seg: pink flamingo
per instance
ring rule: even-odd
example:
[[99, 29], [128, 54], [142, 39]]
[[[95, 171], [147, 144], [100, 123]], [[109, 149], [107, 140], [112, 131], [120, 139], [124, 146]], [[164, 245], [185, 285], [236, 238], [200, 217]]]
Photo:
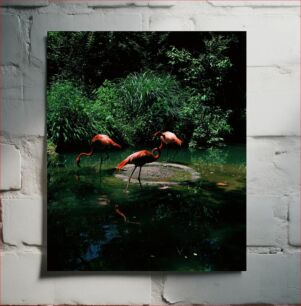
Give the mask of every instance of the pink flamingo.
[[134, 153], [130, 155], [121, 162], [120, 162], [116, 168], [117, 170], [121, 170], [126, 164], [133, 164], [135, 165], [133, 170], [128, 180], [126, 191], [127, 191], [129, 185], [132, 177], [137, 167], [140, 167], [138, 176], [138, 180], [141, 187], [141, 182], [140, 178], [141, 172], [142, 167], [147, 163], [150, 163], [155, 161], [159, 159], [160, 157], [163, 146], [162, 140], [160, 146], [155, 148], [150, 152], [146, 150], [142, 150]]
[[[107, 149], [114, 148], [121, 149], [121, 146], [112, 140], [109, 136], [101, 134], [96, 134], [92, 139], [91, 144], [91, 148], [90, 152], [85, 153], [85, 152], [80, 153], [76, 158], [76, 161], [79, 168], [80, 166], [80, 162], [81, 156], [92, 156], [96, 147], [105, 152], [108, 159], [108, 154], [106, 151]], [[103, 161], [102, 156], [102, 154], [101, 157], [101, 161], [100, 168]]]
[[[154, 134], [155, 137], [160, 137], [161, 141], [167, 146], [167, 160], [168, 158], [169, 152], [168, 150], [169, 146], [175, 145], [178, 147], [180, 147], [183, 143], [183, 141], [177, 137], [174, 133], [167, 131], [163, 132], [159, 131]], [[176, 155], [172, 156], [175, 157], [175, 156]]]

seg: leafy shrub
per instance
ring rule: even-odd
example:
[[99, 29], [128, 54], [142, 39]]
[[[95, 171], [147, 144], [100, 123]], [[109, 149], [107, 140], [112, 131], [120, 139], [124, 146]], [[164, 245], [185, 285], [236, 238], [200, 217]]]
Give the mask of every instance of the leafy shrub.
[[56, 147], [54, 143], [51, 140], [47, 139], [47, 162], [48, 160], [47, 166], [51, 166], [52, 165], [56, 162], [58, 158], [58, 154], [56, 152]]
[[88, 140], [96, 130], [95, 122], [91, 110], [91, 103], [84, 95], [81, 89], [77, 87], [70, 81], [56, 81], [50, 88], [47, 95], [48, 101], [47, 124], [47, 128], [48, 138], [56, 145], [58, 150], [65, 149], [80, 143], [84, 140]]
[[222, 35], [214, 35], [203, 40], [203, 51], [195, 54], [186, 49], [179, 49], [173, 46], [165, 53], [168, 59], [168, 63], [172, 69], [172, 73], [176, 75], [179, 81], [186, 86], [196, 89], [196, 93], [201, 94], [203, 102], [215, 102], [217, 94], [222, 87], [228, 82], [227, 75], [229, 74], [232, 64], [228, 52], [233, 39], [232, 37], [226, 37]]
[[96, 103], [98, 108], [106, 114], [105, 120], [108, 130], [122, 138], [122, 142], [132, 145], [146, 144], [152, 142], [152, 136], [157, 130], [172, 129], [177, 119], [180, 108], [182, 104], [183, 91], [176, 80], [171, 75], [158, 75], [152, 72], [145, 72], [138, 74], [131, 74], [115, 83], [110, 82], [106, 82], [96, 91]]
[[[78, 90], [86, 108], [81, 114], [89, 118], [92, 125], [81, 124], [86, 132], [80, 131], [81, 141], [88, 139], [96, 132], [106, 133], [125, 144], [137, 144], [150, 142], [148, 134], [152, 129], [172, 129], [188, 143], [193, 138], [192, 146], [200, 146], [196, 143], [205, 143], [210, 146], [226, 135], [227, 126], [229, 121], [233, 130], [228, 140], [245, 141], [246, 63], [246, 37], [244, 32], [134, 32], [74, 32], [48, 32], [48, 82], [63, 85], [62, 80], [72, 80], [74, 84], [82, 85]], [[195, 123], [206, 105], [208, 108], [204, 116], [209, 122], [209, 114], [223, 125], [224, 129], [216, 128], [217, 123], [208, 127]], [[55, 136], [57, 129], [47, 129], [55, 142], [65, 142], [64, 138]], [[191, 108], [192, 117], [185, 116], [183, 109]], [[75, 136], [69, 134], [64, 137], [75, 139], [68, 141], [70, 144], [78, 141]], [[217, 137], [203, 130], [216, 130]], [[159, 107], [159, 115], [155, 116], [148, 111], [156, 112]], [[197, 99], [198, 103], [194, 106], [190, 99]], [[151, 70], [156, 72], [140, 73], [147, 70]], [[166, 92], [162, 92], [165, 80]], [[68, 95], [68, 91], [62, 90], [62, 94]], [[171, 99], [173, 93], [178, 101]], [[233, 112], [227, 116], [229, 108]], [[135, 113], [142, 112], [142, 116]], [[159, 87], [155, 88], [157, 82]]]
[[137, 74], [130, 74], [125, 78], [113, 82], [105, 81], [101, 87], [94, 91], [94, 100], [90, 100], [84, 95], [82, 90], [69, 81], [58, 81], [51, 86], [48, 92], [48, 121], [47, 130], [50, 141], [57, 146], [57, 150], [72, 150], [89, 143], [92, 136], [98, 133], [107, 134], [120, 144], [133, 146], [154, 144], [153, 134], [157, 131], [171, 130], [175, 132], [188, 145], [193, 148], [216, 145], [224, 141], [224, 136], [230, 133], [231, 129], [228, 122], [230, 111], [214, 106], [207, 105], [202, 95], [187, 87], [183, 88], [175, 78], [168, 74], [158, 74], [148, 71]]
[[228, 135], [231, 131], [231, 127], [228, 120], [231, 112], [230, 110], [222, 110], [221, 108], [214, 106], [208, 106], [202, 101], [202, 97], [197, 95], [198, 96], [192, 96], [183, 107], [179, 115], [180, 119], [175, 129], [181, 131], [186, 131], [186, 136], [189, 143], [189, 147], [194, 148], [200, 148], [206, 146], [213, 146], [222, 143], [224, 140], [224, 136]]

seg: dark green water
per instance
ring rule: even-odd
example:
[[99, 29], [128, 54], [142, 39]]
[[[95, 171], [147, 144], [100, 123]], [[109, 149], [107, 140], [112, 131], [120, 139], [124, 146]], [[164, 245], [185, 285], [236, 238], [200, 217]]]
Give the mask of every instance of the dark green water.
[[[137, 184], [131, 184], [128, 193], [123, 192], [127, 183], [114, 177], [114, 169], [119, 162], [131, 153], [142, 148], [110, 152], [110, 159], [103, 163], [101, 172], [99, 172], [99, 155], [82, 158], [81, 169], [75, 166], [75, 154], [65, 154], [58, 157], [59, 165], [52, 164], [48, 169], [48, 270], [55, 271], [93, 270], [98, 271], [136, 271], [140, 270], [151, 271], [165, 270], [172, 271], [237, 271], [246, 269], [246, 164], [245, 146], [228, 146], [220, 149], [199, 150], [191, 152], [187, 149], [181, 149], [172, 161], [190, 166], [199, 172], [201, 177], [199, 181], [163, 189], [158, 186], [147, 186], [142, 184], [142, 188]], [[164, 152], [159, 161], [166, 161], [166, 152]], [[118, 212], [122, 213], [127, 217], [127, 222]], [[222, 182], [227, 186], [218, 186]]]

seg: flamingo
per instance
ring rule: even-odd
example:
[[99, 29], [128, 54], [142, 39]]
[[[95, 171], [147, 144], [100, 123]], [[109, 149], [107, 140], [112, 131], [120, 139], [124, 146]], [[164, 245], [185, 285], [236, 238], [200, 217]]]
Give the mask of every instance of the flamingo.
[[[127, 186], [126, 187], [126, 191], [127, 191], [132, 177], [137, 167], [140, 167], [138, 176], [138, 180], [141, 187], [141, 182], [140, 178], [141, 172], [142, 167], [147, 163], [150, 163], [155, 161], [159, 159], [160, 157], [163, 146], [162, 140], [160, 146], [155, 148], [150, 152], [146, 150], [142, 150], [134, 153], [130, 155], [121, 162], [120, 162], [116, 168], [116, 170], [120, 170], [127, 164], [133, 164], [135, 165], [133, 170], [128, 180]], [[157, 152], [157, 154], [154, 153]]]
[[[174, 133], [167, 131], [163, 132], [159, 131], [154, 134], [154, 137], [158, 137], [159, 136], [161, 140], [167, 147], [167, 149], [169, 145], [173, 145], [180, 146], [182, 145], [183, 141], [177, 137]], [[168, 156], [168, 153], [167, 154]]]
[[[81, 156], [92, 156], [96, 147], [100, 149], [101, 151], [105, 151], [106, 154], [108, 158], [108, 156], [107, 152], [105, 150], [109, 149], [110, 148], [116, 148], [121, 149], [121, 146], [112, 140], [109, 136], [102, 134], [96, 134], [92, 139], [91, 144], [91, 148], [90, 152], [87, 153], [83, 152], [79, 154], [76, 158], [76, 161], [79, 168], [80, 166], [80, 162]], [[101, 160], [100, 167], [101, 165], [103, 160], [101, 155]]]

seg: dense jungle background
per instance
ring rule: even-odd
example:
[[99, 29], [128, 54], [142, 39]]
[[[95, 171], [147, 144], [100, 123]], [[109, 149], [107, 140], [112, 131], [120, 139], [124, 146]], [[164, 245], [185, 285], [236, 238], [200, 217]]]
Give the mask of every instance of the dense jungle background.
[[59, 152], [79, 150], [88, 145], [93, 135], [98, 133], [107, 134], [123, 146], [150, 145], [154, 131], [172, 130], [184, 141], [184, 145], [194, 148], [218, 146], [228, 142], [245, 142], [246, 124], [246, 37], [245, 32], [130, 32], [48, 32], [48, 145]]

